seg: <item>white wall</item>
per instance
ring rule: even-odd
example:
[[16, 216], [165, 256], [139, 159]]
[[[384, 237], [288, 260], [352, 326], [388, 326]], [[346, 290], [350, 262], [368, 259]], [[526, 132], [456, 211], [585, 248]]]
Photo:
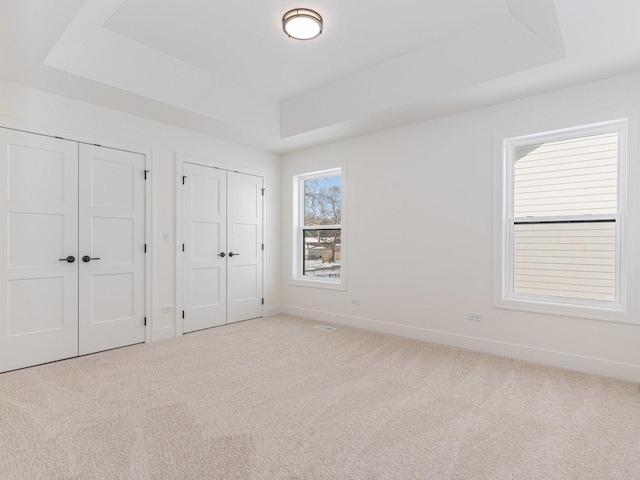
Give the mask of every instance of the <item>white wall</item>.
[[[161, 305], [174, 304], [174, 245], [162, 244], [162, 231], [174, 232], [175, 154], [179, 152], [268, 171], [267, 313], [277, 311], [281, 303], [287, 312], [537, 361], [640, 380], [640, 326], [497, 309], [491, 306], [493, 132], [566, 119], [613, 109], [640, 105], [640, 73], [594, 83], [287, 155], [282, 165], [278, 155], [25, 87], [0, 82], [0, 117], [6, 117], [152, 147], [153, 151], [154, 223], [154, 282], [153, 315], [156, 329], [172, 329], [174, 314], [161, 314]], [[345, 161], [348, 169], [348, 282], [346, 292], [289, 285], [292, 210], [291, 175], [331, 167]], [[467, 312], [481, 312], [482, 322], [468, 322]], [[352, 297], [362, 300], [360, 306], [350, 304]], [[375, 229], [375, 242], [369, 241], [370, 230]], [[639, 188], [637, 181], [628, 188]]]
[[116, 111], [54, 95], [41, 91], [0, 81], [0, 116], [101, 137], [150, 147], [153, 151], [153, 166], [152, 177], [154, 193], [153, 216], [153, 240], [155, 245], [153, 260], [153, 322], [157, 336], [165, 337], [172, 333], [175, 313], [161, 313], [162, 305], [175, 305], [175, 245], [162, 243], [162, 232], [169, 231], [175, 241], [175, 155], [179, 152], [267, 172], [268, 231], [266, 245], [268, 274], [265, 289], [266, 313], [272, 306], [281, 304], [280, 274], [280, 187], [281, 161], [279, 155], [249, 147], [243, 146]]
[[[283, 293], [284, 311], [317, 319], [353, 325], [597, 373], [601, 373], [640, 381], [640, 325], [635, 325], [496, 309], [492, 307], [492, 202], [493, 132], [557, 121], [640, 104], [640, 73], [576, 87], [286, 155], [283, 164]], [[348, 275], [346, 292], [290, 285], [291, 269], [292, 175], [334, 166], [338, 160], [347, 163], [348, 212]], [[467, 321], [468, 312], [481, 312], [482, 322]], [[640, 189], [637, 177], [628, 188]], [[361, 299], [359, 307], [351, 304], [353, 298]]]

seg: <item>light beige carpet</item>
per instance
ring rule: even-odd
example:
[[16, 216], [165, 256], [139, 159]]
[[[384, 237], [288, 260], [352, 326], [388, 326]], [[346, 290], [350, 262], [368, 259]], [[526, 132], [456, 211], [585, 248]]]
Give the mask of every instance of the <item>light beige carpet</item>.
[[0, 375], [0, 479], [321, 479], [545, 479], [640, 479], [640, 389], [638, 385], [345, 327], [329, 333], [312, 328], [317, 322], [281, 316], [203, 331], [160, 343], [135, 346]]

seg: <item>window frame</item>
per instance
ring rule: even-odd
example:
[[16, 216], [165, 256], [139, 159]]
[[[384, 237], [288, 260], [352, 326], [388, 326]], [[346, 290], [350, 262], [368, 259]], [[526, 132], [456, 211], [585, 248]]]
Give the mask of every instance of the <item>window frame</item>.
[[[493, 307], [629, 323], [640, 323], [637, 317], [638, 289], [638, 247], [634, 248], [638, 238], [638, 201], [637, 188], [631, 192], [626, 188], [629, 183], [638, 186], [638, 110], [634, 109], [614, 114], [603, 115], [545, 126], [498, 133], [494, 137], [494, 270]], [[514, 213], [514, 180], [515, 152], [517, 148], [535, 143], [550, 142], [614, 132], [618, 134], [617, 213], [592, 215], [567, 215], [543, 217], [516, 217]], [[565, 220], [614, 220], [616, 225], [616, 298], [614, 302], [519, 293], [514, 292], [514, 223], [526, 223], [560, 221]]]
[[[345, 170], [342, 166], [329, 169], [294, 175], [293, 180], [293, 244], [292, 275], [289, 283], [293, 285], [306, 286], [340, 290], [346, 290], [346, 267], [345, 231], [346, 217], [345, 206], [346, 193]], [[341, 223], [337, 225], [304, 226], [304, 181], [340, 175], [341, 195]], [[334, 279], [310, 276], [304, 275], [304, 232], [311, 230], [340, 230], [341, 245], [340, 250], [340, 279]]]

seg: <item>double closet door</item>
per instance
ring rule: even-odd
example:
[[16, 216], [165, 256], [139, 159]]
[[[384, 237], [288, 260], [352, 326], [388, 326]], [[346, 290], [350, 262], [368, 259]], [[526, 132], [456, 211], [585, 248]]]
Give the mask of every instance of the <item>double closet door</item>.
[[145, 341], [144, 313], [145, 269], [145, 156], [137, 154], [0, 128], [0, 263], [0, 372], [72, 357]]
[[183, 333], [240, 321], [262, 316], [263, 292], [263, 177], [188, 163], [183, 163], [183, 174], [182, 228], [183, 234]]

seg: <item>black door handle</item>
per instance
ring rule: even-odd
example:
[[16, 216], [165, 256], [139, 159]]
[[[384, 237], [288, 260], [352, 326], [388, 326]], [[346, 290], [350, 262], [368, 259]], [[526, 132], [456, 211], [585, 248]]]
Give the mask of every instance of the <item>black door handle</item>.
[[226, 254], [224, 252], [220, 252], [222, 253], [218, 254], [218, 256], [223, 257], [225, 257]]
[[59, 259], [59, 261], [65, 261], [69, 263], [73, 263], [75, 261], [75, 257], [73, 256], [67, 256], [69, 257]]
[[229, 257], [237, 256], [240, 254], [238, 253], [229, 252]]
[[82, 261], [86, 263], [92, 260], [100, 260], [100, 258], [98, 257], [93, 258], [89, 256], [86, 255], [82, 257]]

